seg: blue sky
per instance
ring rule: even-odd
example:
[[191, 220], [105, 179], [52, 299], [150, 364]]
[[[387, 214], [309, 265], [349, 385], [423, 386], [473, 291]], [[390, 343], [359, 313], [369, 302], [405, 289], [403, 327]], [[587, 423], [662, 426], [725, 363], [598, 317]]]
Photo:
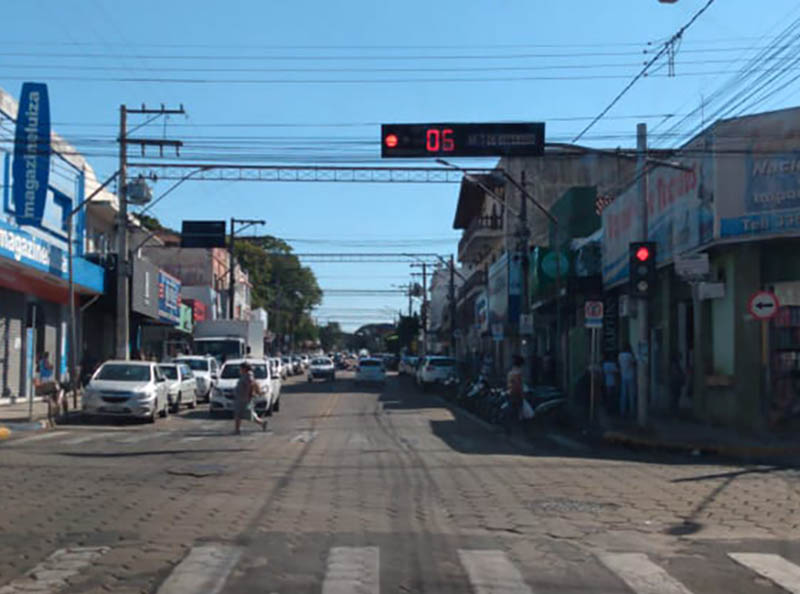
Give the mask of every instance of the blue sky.
[[[379, 164], [379, 122], [472, 121], [512, 120], [546, 121], [548, 140], [570, 141], [623, 87], [645, 60], [707, 1], [679, 0], [673, 5], [650, 0], [542, 0], [349, 2], [206, 1], [27, 0], [3, 5], [3, 36], [0, 42], [0, 86], [17, 96], [23, 79], [48, 82], [55, 128], [87, 154], [101, 178], [116, 170], [115, 139], [119, 105], [184, 105], [189, 115], [154, 124], [138, 132], [186, 139], [186, 152], [268, 163], [290, 160], [288, 148], [303, 144], [295, 159], [307, 163], [362, 158]], [[255, 217], [268, 220], [264, 231], [283, 237], [316, 242], [293, 242], [297, 252], [392, 251], [455, 252], [459, 235], [452, 228], [458, 185], [452, 184], [281, 183], [187, 182], [156, 206], [153, 213], [176, 228], [183, 218]], [[676, 56], [676, 77], [665, 77], [666, 68], [639, 83], [580, 142], [596, 146], [633, 146], [636, 121], [646, 121], [654, 132], [667, 130], [676, 117], [698, 106], [748, 56], [800, 12], [795, 0], [769, 0], [768, 5], [750, 0], [717, 0], [687, 32]], [[410, 279], [407, 264], [313, 264], [323, 288], [386, 289]], [[330, 297], [318, 313], [320, 319], [340, 319], [347, 328], [385, 319], [408, 303], [404, 297]], [[791, 88], [761, 105], [761, 109], [791, 105]], [[664, 147], [679, 141], [678, 135], [652, 139]], [[157, 182], [153, 193], [158, 196], [171, 182]], [[461, 164], [486, 165], [486, 161], [464, 160]], [[404, 82], [367, 82], [401, 78]], [[149, 79], [125, 83], [122, 78]]]

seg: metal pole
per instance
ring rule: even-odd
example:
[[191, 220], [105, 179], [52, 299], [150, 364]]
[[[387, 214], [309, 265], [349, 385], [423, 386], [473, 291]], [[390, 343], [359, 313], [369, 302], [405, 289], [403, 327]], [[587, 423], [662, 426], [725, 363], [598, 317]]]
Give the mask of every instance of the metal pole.
[[591, 328], [591, 344], [590, 367], [590, 421], [594, 421], [595, 399], [595, 375], [597, 351], [597, 328]]
[[[649, 359], [650, 355], [649, 340], [649, 323], [648, 300], [644, 298], [639, 300], [637, 316], [638, 320], [637, 387], [638, 396], [637, 403], [637, 422], [640, 427], [646, 427], [648, 419], [649, 382]], [[640, 237], [643, 242], [648, 240], [647, 178], [645, 173], [647, 145], [647, 128], [645, 123], [638, 123], [637, 128], [637, 187], [639, 202], [639, 218], [641, 222], [641, 233]]]
[[[34, 302], [31, 306], [31, 325], [32, 329], [31, 336], [32, 344], [30, 350], [33, 358], [32, 367], [33, 373], [27, 379], [26, 383], [28, 394], [28, 421], [33, 421], [33, 405], [35, 394], [35, 389], [34, 380], [36, 373], [36, 354], [37, 350], [36, 346], [37, 336], [37, 315], [38, 304]], [[27, 376], [27, 367], [26, 374]]]
[[422, 329], [423, 335], [422, 354], [423, 356], [427, 355], [427, 286], [426, 263], [422, 262], [423, 293], [421, 317]]
[[67, 218], [68, 234], [68, 278], [69, 290], [68, 294], [69, 302], [69, 322], [70, 344], [69, 352], [70, 370], [69, 374], [73, 397], [73, 408], [77, 410], [77, 388], [76, 365], [76, 358], [78, 345], [76, 337], [76, 321], [73, 261], [73, 214], [70, 212]]
[[229, 285], [228, 289], [229, 297], [229, 319], [234, 319], [234, 303], [235, 281], [235, 259], [234, 250], [235, 232], [234, 227], [235, 223], [235, 219], [231, 217], [230, 226], [229, 259]]
[[[527, 211], [527, 196], [521, 192], [520, 225], [520, 241], [519, 243], [521, 276], [520, 299], [520, 322], [523, 316], [527, 317], [530, 312], [529, 292], [528, 265], [528, 251], [529, 233]], [[520, 341], [520, 353], [523, 358], [523, 377], [529, 381], [531, 377], [531, 371], [529, 351], [529, 339], [519, 331]], [[523, 190], [525, 190], [526, 182], [526, 175], [524, 169], [521, 172], [521, 185]], [[518, 331], [522, 326], [518, 324]]]
[[127, 157], [126, 130], [127, 109], [125, 105], [120, 105], [120, 129], [119, 140], [120, 144], [118, 189], [119, 205], [117, 237], [117, 257], [116, 284], [117, 292], [116, 299], [117, 303], [116, 346], [116, 357], [125, 360], [129, 359], [129, 303], [127, 223], [126, 168]]
[[449, 284], [450, 328], [450, 353], [451, 357], [456, 357], [456, 312], [455, 289], [455, 283], [454, 258], [451, 253], [449, 263], [450, 267]]

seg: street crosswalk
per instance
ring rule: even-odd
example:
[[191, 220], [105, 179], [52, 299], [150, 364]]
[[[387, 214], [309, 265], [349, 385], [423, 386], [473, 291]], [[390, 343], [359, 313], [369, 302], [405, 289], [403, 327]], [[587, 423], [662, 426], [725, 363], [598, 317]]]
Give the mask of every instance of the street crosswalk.
[[[246, 548], [228, 543], [203, 542], [190, 549], [188, 554], [162, 579], [157, 594], [206, 593], [254, 591], [251, 584], [240, 581], [247, 552]], [[607, 569], [607, 577], [597, 580], [597, 592], [631, 592], [635, 594], [704, 594], [718, 591], [714, 575], [696, 575], [692, 587], [673, 577], [660, 561], [640, 552], [609, 552], [596, 554], [598, 565]], [[550, 581], [535, 581], [545, 567], [524, 567], [503, 550], [460, 548], [453, 553], [473, 594], [544, 594], [563, 591], [566, 585]], [[390, 559], [382, 566], [379, 546], [334, 546], [318, 560], [323, 564], [320, 568], [308, 567], [308, 574], [314, 574], [321, 569], [322, 580], [314, 590], [323, 594], [379, 594], [382, 586], [387, 590], [393, 590], [389, 577], [397, 575]], [[56, 551], [23, 575], [4, 585], [0, 577], [0, 594], [56, 594], [69, 588], [71, 579], [97, 559], [112, 550], [108, 546], [63, 548]], [[739, 567], [750, 573], [751, 579], [760, 578], [769, 582], [775, 592], [800, 593], [800, 566], [778, 554], [750, 552], [730, 552], [726, 555], [731, 566], [715, 569], [727, 574]], [[277, 581], [264, 592], [278, 591], [281, 584]], [[286, 574], [281, 568], [275, 568], [279, 573]], [[390, 572], [382, 577], [381, 570]]]

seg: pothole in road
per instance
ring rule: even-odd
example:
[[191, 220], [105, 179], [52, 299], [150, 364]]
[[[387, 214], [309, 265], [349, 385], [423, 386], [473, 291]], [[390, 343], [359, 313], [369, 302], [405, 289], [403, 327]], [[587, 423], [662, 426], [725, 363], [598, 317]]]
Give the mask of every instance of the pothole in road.
[[532, 508], [548, 512], [599, 512], [619, 509], [620, 505], [615, 503], [556, 498], [557, 499], [550, 499], [535, 501], [530, 504]]

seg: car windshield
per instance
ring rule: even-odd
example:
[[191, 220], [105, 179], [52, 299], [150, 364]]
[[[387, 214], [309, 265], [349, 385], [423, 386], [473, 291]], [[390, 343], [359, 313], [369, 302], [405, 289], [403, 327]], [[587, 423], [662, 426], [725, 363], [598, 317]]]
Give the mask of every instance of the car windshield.
[[362, 360], [359, 364], [360, 367], [372, 368], [377, 367], [381, 367], [381, 362], [376, 360]]
[[241, 345], [238, 341], [230, 340], [199, 340], [195, 342], [195, 351], [201, 355], [207, 355], [217, 357], [228, 357], [243, 356], [240, 352]]
[[324, 358], [316, 358], [311, 361], [311, 365], [316, 366], [327, 366], [332, 365], [332, 361], [330, 359]]
[[178, 361], [189, 366], [193, 371], [209, 371], [209, 361], [206, 359], [175, 359]]
[[[236, 363], [232, 363], [224, 365], [220, 374], [220, 379], [238, 379], [240, 376], [240, 364]], [[266, 379], [268, 376], [266, 364], [256, 363], [251, 364], [253, 375], [255, 379]]]
[[175, 365], [159, 365], [159, 368], [162, 374], [168, 379], [174, 380], [178, 379], [178, 371]]
[[455, 360], [448, 358], [434, 358], [429, 361], [429, 365], [436, 367], [450, 367], [455, 366]]
[[95, 379], [102, 380], [129, 382], [143, 382], [150, 381], [151, 377], [151, 371], [149, 366], [145, 365], [136, 365], [120, 363], [115, 363], [111, 364], [104, 364], [97, 373]]

